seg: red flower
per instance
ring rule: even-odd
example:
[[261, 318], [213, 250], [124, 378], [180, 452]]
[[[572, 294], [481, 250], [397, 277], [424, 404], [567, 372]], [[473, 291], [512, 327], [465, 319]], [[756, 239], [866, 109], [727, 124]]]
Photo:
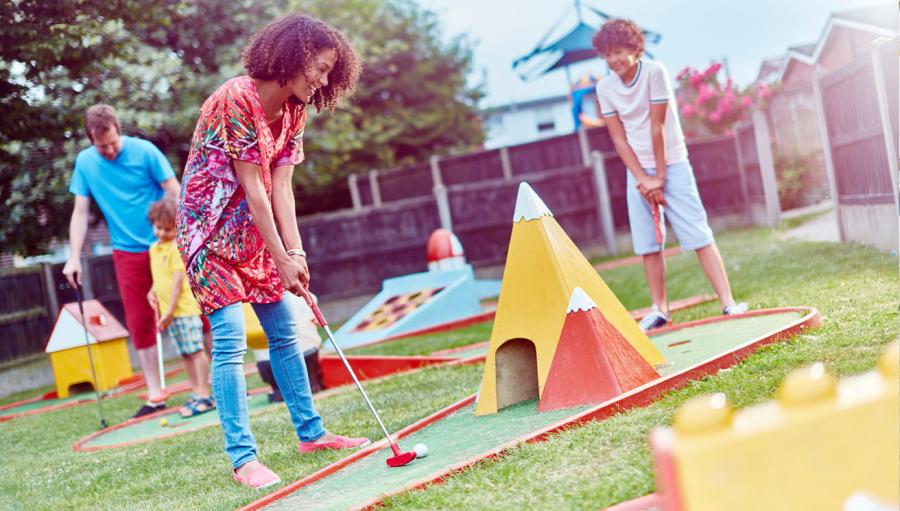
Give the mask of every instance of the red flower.
[[700, 74], [695, 72], [695, 73], [691, 75], [689, 79], [689, 83], [696, 88], [697, 87], [703, 82], [704, 78], [704, 76]]
[[723, 66], [719, 63], [713, 63], [710, 67], [705, 70], [703, 74], [704, 78], [709, 78], [716, 75]]

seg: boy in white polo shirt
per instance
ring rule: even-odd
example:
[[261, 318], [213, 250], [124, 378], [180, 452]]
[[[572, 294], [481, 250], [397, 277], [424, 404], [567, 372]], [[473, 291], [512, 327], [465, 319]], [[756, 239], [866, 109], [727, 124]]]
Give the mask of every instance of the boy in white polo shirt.
[[728, 278], [698, 193], [677, 113], [677, 106], [668, 74], [662, 64], [654, 60], [643, 59], [644, 41], [642, 30], [630, 20], [613, 19], [606, 22], [592, 39], [593, 45], [615, 74], [600, 81], [597, 86], [597, 97], [602, 115], [618, 154], [630, 172], [627, 177], [627, 201], [634, 251], [642, 256], [650, 294], [653, 303], [652, 312], [639, 323], [644, 331], [666, 325], [670, 321], [667, 306], [664, 265], [657, 240], [652, 208], [660, 208], [660, 227], [665, 237], [665, 217], [669, 220], [683, 250], [696, 250], [702, 267], [718, 296], [726, 316], [747, 311], [746, 303], [736, 304], [733, 298]]

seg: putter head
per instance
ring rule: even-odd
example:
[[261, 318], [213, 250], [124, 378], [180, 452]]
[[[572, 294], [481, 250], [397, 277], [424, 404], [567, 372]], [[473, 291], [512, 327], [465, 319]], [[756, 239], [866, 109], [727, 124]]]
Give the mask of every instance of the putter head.
[[411, 462], [416, 458], [416, 454], [414, 451], [410, 451], [397, 454], [387, 459], [386, 463], [390, 467], [397, 467], [405, 465]]

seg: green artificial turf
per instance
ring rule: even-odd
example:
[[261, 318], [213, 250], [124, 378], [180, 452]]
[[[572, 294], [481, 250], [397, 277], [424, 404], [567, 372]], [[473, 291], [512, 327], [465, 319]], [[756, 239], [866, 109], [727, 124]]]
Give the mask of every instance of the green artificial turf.
[[[536, 399], [505, 408], [495, 415], [474, 416], [474, 405], [470, 405], [404, 439], [404, 448], [408, 450], [420, 442], [430, 447], [431, 455], [404, 467], [392, 469], [387, 467], [385, 461], [392, 452], [384, 449], [355, 463], [349, 467], [303, 488], [265, 508], [275, 510], [306, 509], [328, 510], [357, 509], [383, 495], [441, 475], [452, 466], [469, 461], [473, 457], [499, 447], [590, 408], [583, 406], [538, 413]], [[767, 334], [778, 331], [801, 318], [802, 314], [791, 312], [755, 317], [739, 318], [729, 321], [695, 326], [653, 337], [652, 341], [668, 363], [659, 372], [664, 376], [674, 374]]]
[[489, 340], [493, 321], [488, 321], [449, 331], [423, 335], [355, 348], [347, 351], [346, 355], [425, 355], [442, 350], [449, 349]]
[[[737, 299], [748, 302], [752, 308], [810, 305], [822, 311], [824, 327], [763, 349], [739, 365], [664, 396], [659, 402], [595, 423], [568, 429], [544, 442], [520, 446], [446, 479], [443, 484], [389, 499], [386, 504], [393, 509], [598, 509], [655, 490], [646, 438], [651, 428], [669, 424], [675, 408], [691, 396], [707, 392], [725, 392], [738, 408], [769, 399], [780, 380], [791, 369], [820, 360], [839, 375], [871, 369], [883, 344], [897, 338], [898, 314], [897, 303], [898, 257], [860, 246], [782, 241], [779, 230], [755, 229], [720, 234], [718, 239]], [[0, 423], [0, 436], [8, 456], [0, 471], [0, 509], [233, 509], [257, 499], [261, 494], [232, 484], [219, 430], [215, 427], [136, 446], [85, 453], [73, 452], [71, 444], [97, 429], [96, 406], [84, 405]], [[398, 430], [472, 393], [481, 380], [480, 364], [456, 367], [437, 367], [375, 381], [366, 386], [390, 429]], [[288, 481], [296, 480], [344, 456], [342, 452], [299, 456], [287, 412], [279, 406], [251, 418], [261, 459]], [[339, 433], [379, 438], [379, 430], [359, 397], [352, 390], [320, 401], [318, 405], [328, 427]], [[673, 299], [713, 292], [692, 253], [670, 258], [668, 288]], [[425, 336], [402, 348], [385, 345], [365, 349], [396, 349], [405, 354], [418, 348], [420, 354], [486, 340], [490, 333], [489, 323], [461, 331]], [[640, 265], [603, 272], [603, 277], [629, 310], [649, 305]], [[140, 405], [132, 394], [103, 401], [110, 423], [126, 420]], [[674, 314], [677, 322], [719, 314], [719, 304], [712, 302]]]
[[[688, 398], [704, 393], [723, 392], [738, 409], [770, 399], [779, 382], [791, 369], [822, 360], [828, 369], [839, 375], [858, 373], [872, 368], [884, 344], [898, 338], [898, 308], [897, 303], [898, 257], [857, 245], [783, 241], [778, 230], [756, 229], [719, 234], [718, 239], [736, 298], [755, 308], [806, 305], [818, 308], [823, 315], [823, 327], [760, 350], [741, 364], [666, 395], [653, 405], [565, 431], [544, 442], [518, 446], [499, 459], [485, 461], [434, 486], [388, 499], [385, 507], [396, 510], [431, 509], [543, 509], [596, 510], [649, 493], [655, 490], [647, 438], [653, 428], [670, 424], [673, 411]], [[676, 297], [713, 292], [693, 253], [673, 257], [669, 264], [669, 291]], [[648, 299], [641, 267], [628, 267], [601, 273], [629, 309], [647, 304]], [[676, 322], [718, 314], [719, 304], [709, 303], [675, 314]]]

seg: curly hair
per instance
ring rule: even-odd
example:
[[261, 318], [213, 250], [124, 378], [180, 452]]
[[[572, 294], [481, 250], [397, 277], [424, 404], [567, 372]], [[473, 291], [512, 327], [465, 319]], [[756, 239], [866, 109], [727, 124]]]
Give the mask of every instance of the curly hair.
[[601, 56], [610, 51], [620, 48], [625, 48], [636, 53], [638, 57], [642, 55], [644, 51], [644, 38], [642, 29], [636, 24], [632, 20], [620, 19], [611, 19], [604, 23], [604, 24], [592, 38], [592, 45]]
[[330, 73], [327, 86], [317, 89], [310, 101], [320, 111], [324, 108], [333, 111], [338, 100], [352, 92], [361, 74], [361, 63], [355, 50], [341, 32], [321, 21], [305, 15], [293, 14], [274, 21], [252, 36], [242, 55], [242, 62], [249, 76], [261, 80], [276, 80], [281, 87], [300, 74], [308, 71], [314, 63], [315, 56], [323, 50], [331, 49], [336, 52], [336, 62]]
[[163, 226], [174, 226], [176, 223], [176, 202], [173, 197], [167, 195], [152, 204], [148, 213], [148, 218], [152, 224]]

